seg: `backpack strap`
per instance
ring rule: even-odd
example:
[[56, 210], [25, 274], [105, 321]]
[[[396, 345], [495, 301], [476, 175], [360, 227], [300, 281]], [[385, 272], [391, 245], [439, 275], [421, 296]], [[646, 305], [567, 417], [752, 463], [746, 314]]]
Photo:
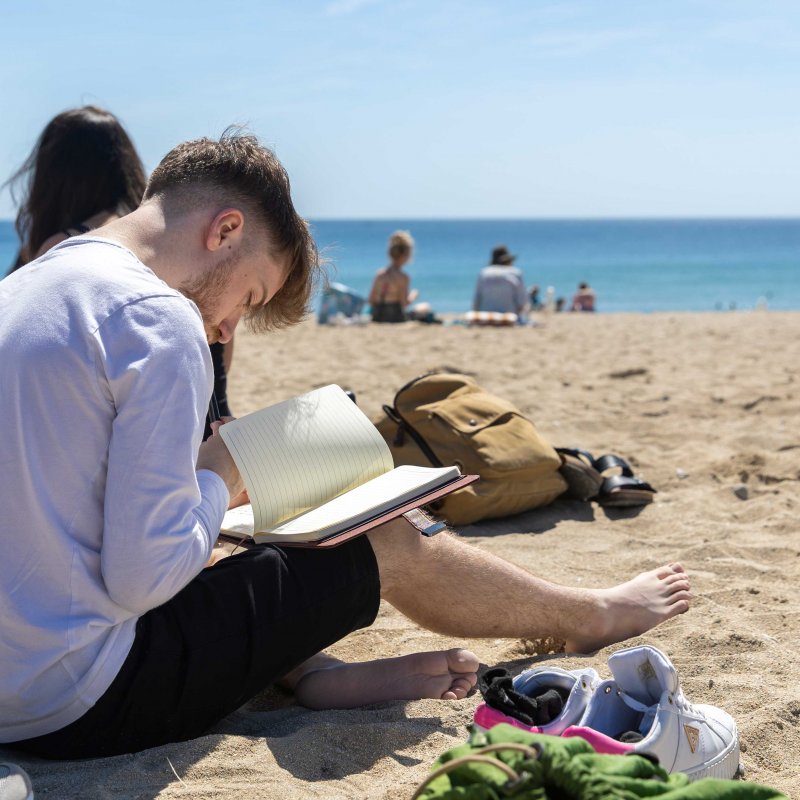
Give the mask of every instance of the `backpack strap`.
[[403, 442], [403, 437], [406, 433], [411, 437], [420, 449], [432, 464], [437, 467], [442, 467], [444, 466], [422, 436], [405, 420], [402, 417], [395, 407], [384, 405], [382, 407], [387, 416], [391, 420], [398, 425], [398, 431], [393, 442], [395, 446], [401, 446]]

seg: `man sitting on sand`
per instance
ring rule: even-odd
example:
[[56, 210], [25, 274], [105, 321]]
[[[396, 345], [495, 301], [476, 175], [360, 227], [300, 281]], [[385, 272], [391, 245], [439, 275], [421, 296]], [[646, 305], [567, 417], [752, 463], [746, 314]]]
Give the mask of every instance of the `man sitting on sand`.
[[500, 245], [493, 249], [490, 264], [482, 269], [477, 282], [473, 300], [473, 312], [492, 312], [500, 314], [512, 313], [521, 316], [527, 309], [528, 297], [522, 272], [514, 266], [515, 256], [511, 254], [506, 246]]
[[318, 266], [313, 240], [291, 202], [288, 178], [276, 158], [250, 135], [187, 142], [173, 149], [153, 172], [141, 206], [127, 216], [55, 247], [38, 261], [0, 282], [1, 438], [4, 479], [0, 484], [0, 741], [46, 757], [77, 758], [118, 754], [197, 737], [269, 684], [282, 678], [310, 707], [345, 707], [377, 701], [464, 697], [476, 681], [477, 658], [459, 649], [356, 664], [340, 664], [321, 653], [325, 647], [374, 621], [382, 597], [419, 625], [451, 637], [562, 638], [569, 652], [585, 652], [637, 635], [689, 608], [689, 581], [678, 563], [665, 566], [610, 589], [576, 589], [554, 585], [445, 533], [426, 539], [402, 518], [327, 552], [260, 546], [206, 568], [229, 500], [243, 490], [242, 480], [217, 430], [200, 444], [214, 376], [206, 343], [229, 340], [242, 316], [264, 331], [301, 320]]

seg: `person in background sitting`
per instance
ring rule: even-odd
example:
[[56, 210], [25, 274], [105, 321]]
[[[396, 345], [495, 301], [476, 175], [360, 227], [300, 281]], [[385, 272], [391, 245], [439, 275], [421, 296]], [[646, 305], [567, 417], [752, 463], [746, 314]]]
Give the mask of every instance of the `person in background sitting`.
[[22, 188], [15, 228], [22, 245], [11, 271], [18, 269], [67, 238], [83, 233], [125, 215], [139, 206], [146, 184], [145, 170], [129, 136], [118, 119], [110, 112], [94, 106], [86, 106], [58, 113], [47, 125], [24, 163], [8, 181], [15, 203], [20, 184]]
[[513, 266], [516, 257], [509, 252], [507, 246], [499, 245], [492, 250], [491, 264], [481, 270], [476, 287], [472, 310], [505, 313], [511, 312], [521, 316], [527, 308], [528, 297], [522, 273], [519, 269]]
[[372, 306], [372, 321], [377, 322], [398, 323], [406, 320], [405, 308], [416, 299], [418, 292], [410, 289], [410, 278], [402, 269], [411, 259], [413, 254], [414, 240], [408, 231], [398, 230], [390, 236], [388, 244], [388, 253], [390, 264], [377, 272], [367, 301]]
[[531, 311], [536, 311], [541, 310], [543, 304], [540, 297], [540, 285], [533, 285], [529, 290], [529, 303]]
[[585, 282], [581, 282], [576, 293], [573, 297], [572, 303], [570, 311], [581, 311], [594, 312], [596, 296], [594, 290]]
[[[15, 202], [19, 194], [18, 212], [15, 225], [21, 244], [17, 257], [10, 271], [15, 271], [66, 239], [83, 234], [128, 214], [139, 206], [146, 187], [145, 170], [131, 138], [117, 117], [105, 109], [88, 105], [60, 112], [47, 124], [28, 157], [7, 182]], [[226, 393], [227, 378], [233, 353], [233, 339], [225, 345], [218, 343], [210, 345], [215, 377], [215, 395], [221, 416], [231, 416]], [[205, 439], [211, 434], [210, 423], [206, 423]]]

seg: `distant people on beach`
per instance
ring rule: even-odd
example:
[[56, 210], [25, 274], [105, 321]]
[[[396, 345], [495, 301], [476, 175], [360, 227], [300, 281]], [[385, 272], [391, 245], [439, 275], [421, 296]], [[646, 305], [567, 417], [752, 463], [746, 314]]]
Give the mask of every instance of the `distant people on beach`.
[[397, 323], [406, 321], [406, 308], [418, 297], [418, 292], [410, 289], [410, 278], [402, 269], [413, 257], [414, 240], [408, 231], [398, 230], [390, 235], [388, 245], [389, 265], [377, 272], [370, 291], [368, 299], [372, 312], [373, 322]]
[[578, 290], [573, 297], [570, 311], [578, 311], [595, 312], [595, 307], [596, 295], [593, 289], [585, 282], [581, 282], [578, 287]]
[[538, 311], [542, 309], [543, 305], [540, 295], [540, 285], [532, 285], [529, 290], [529, 306], [532, 311]]
[[491, 312], [503, 314], [513, 313], [519, 317], [527, 310], [528, 296], [522, 272], [513, 265], [516, 258], [503, 244], [493, 248], [490, 264], [482, 269], [478, 278], [473, 301], [473, 312]]
[[[128, 214], [140, 205], [146, 186], [145, 170], [131, 138], [117, 117], [105, 109], [88, 105], [59, 113], [46, 126], [26, 160], [8, 181], [15, 201], [21, 185], [16, 225], [21, 247], [11, 271], [15, 271], [66, 239], [83, 234]], [[215, 377], [214, 393], [221, 416], [231, 416], [227, 400], [227, 378], [233, 355], [233, 339], [226, 345], [215, 343], [210, 345]], [[207, 421], [204, 439], [211, 435], [210, 421]]]

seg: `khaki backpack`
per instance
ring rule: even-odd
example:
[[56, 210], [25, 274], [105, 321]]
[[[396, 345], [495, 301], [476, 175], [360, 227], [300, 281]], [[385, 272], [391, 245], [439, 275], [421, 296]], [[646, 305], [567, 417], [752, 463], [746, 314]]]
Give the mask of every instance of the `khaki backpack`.
[[558, 471], [561, 461], [554, 448], [539, 435], [534, 426], [513, 404], [487, 392], [469, 376], [451, 373], [430, 373], [412, 380], [397, 392], [393, 405], [383, 407], [385, 414], [376, 422], [376, 426], [388, 443], [396, 465], [439, 466], [457, 465], [463, 474], [480, 474], [481, 480], [448, 496], [433, 507], [434, 512], [452, 525], [466, 525], [483, 519], [502, 517], [546, 505], [567, 490], [567, 483]]

